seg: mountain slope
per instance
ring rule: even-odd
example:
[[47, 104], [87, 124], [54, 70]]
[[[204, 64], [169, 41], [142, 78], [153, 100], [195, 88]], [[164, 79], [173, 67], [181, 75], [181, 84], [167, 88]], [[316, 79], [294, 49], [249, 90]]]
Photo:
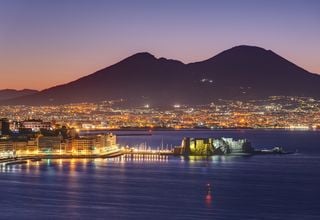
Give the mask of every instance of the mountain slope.
[[44, 90], [35, 94], [6, 101], [5, 104], [30, 104], [34, 105], [45, 104], [60, 104], [86, 101], [90, 102], [115, 99], [124, 99], [128, 105], [142, 105], [146, 104], [157, 105], [171, 105], [175, 103], [196, 104], [208, 103], [218, 99], [249, 99], [262, 98], [273, 95], [311, 96], [320, 99], [320, 76], [312, 74], [290, 62], [271, 51], [257, 47], [247, 46], [237, 46], [221, 53], [205, 61], [187, 64], [178, 61], [162, 58], [158, 59], [148, 53], [139, 53], [129, 57], [111, 66], [69, 83]]
[[0, 100], [4, 100], [11, 99], [23, 96], [34, 94], [39, 91], [35, 90], [27, 89], [20, 90], [8, 89], [2, 89], [4, 90], [0, 90]]
[[241, 99], [256, 98], [260, 98], [272, 95], [312, 96], [316, 97], [320, 97], [320, 75], [312, 74], [283, 58], [272, 51], [263, 49], [258, 47], [246, 46], [238, 46], [223, 52], [212, 58], [201, 62], [189, 64], [190, 69], [199, 74], [204, 78], [211, 79], [213, 85], [210, 91], [224, 91], [224, 98], [236, 98]]
[[28, 104], [57, 104], [75, 102], [108, 100], [113, 99], [124, 99], [133, 104], [137, 102], [141, 103], [152, 103], [153, 99], [159, 102], [162, 98], [170, 95], [175, 96], [175, 92], [176, 88], [181, 87], [180, 80], [185, 80], [186, 65], [178, 61], [168, 60], [162, 58], [157, 60], [153, 55], [146, 53], [138, 53], [116, 64], [96, 72], [92, 74], [69, 83], [44, 90], [34, 95], [24, 97], [8, 101], [9, 104], [23, 103]]

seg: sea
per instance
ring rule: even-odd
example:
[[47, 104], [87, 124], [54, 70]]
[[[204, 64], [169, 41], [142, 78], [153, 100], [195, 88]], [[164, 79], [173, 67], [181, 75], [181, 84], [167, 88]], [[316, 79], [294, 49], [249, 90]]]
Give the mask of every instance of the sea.
[[[320, 131], [258, 130], [220, 130], [154, 131], [149, 135], [118, 136], [118, 143], [122, 146], [156, 149], [179, 146], [183, 137], [231, 137], [237, 139], [244, 138], [250, 141], [255, 148], [259, 149], [270, 148], [277, 146], [296, 153], [285, 155], [223, 156], [214, 156], [206, 158], [191, 157], [187, 158], [170, 156], [141, 158], [75, 159], [69, 159], [45, 160], [6, 167], [0, 167], [0, 219], [141, 219], [179, 219], [183, 220], [192, 219], [232, 219], [236, 220], [243, 219], [320, 220]], [[123, 135], [126, 132], [117, 132]]]

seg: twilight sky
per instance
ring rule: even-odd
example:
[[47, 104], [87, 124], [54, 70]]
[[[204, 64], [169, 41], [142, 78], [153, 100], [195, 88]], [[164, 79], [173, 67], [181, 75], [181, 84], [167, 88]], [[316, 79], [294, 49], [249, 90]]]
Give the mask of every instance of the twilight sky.
[[211, 0], [113, 0], [0, 0], [0, 89], [9, 88], [21, 89], [25, 88], [42, 89], [71, 81], [112, 64], [136, 52], [147, 51], [158, 57], [163, 57], [180, 60], [186, 63], [203, 60], [213, 56], [222, 51], [241, 44], [254, 45], [270, 49], [311, 72], [320, 73], [320, 0], [223, 0], [219, 1]]

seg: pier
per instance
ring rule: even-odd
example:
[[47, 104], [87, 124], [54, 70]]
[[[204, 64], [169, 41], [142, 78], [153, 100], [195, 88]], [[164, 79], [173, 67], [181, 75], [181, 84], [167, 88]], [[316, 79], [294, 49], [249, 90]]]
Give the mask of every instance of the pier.
[[79, 154], [81, 155], [75, 154], [40, 154], [32, 156], [28, 155], [29, 156], [21, 156], [17, 157], [5, 158], [0, 159], [0, 165], [9, 165], [22, 164], [26, 161], [38, 161], [42, 159], [79, 159], [83, 158], [84, 159], [107, 158], [120, 158], [136, 160], [149, 160], [166, 159], [170, 156], [174, 155], [173, 150], [163, 150], [145, 149], [127, 148], [123, 148], [116, 152], [101, 154]]
[[120, 151], [125, 155], [172, 155], [174, 154], [173, 150], [163, 150], [145, 149], [129, 148], [120, 149], [122, 150]]
[[122, 154], [121, 158], [128, 160], [155, 161], [167, 160], [169, 156], [175, 155], [174, 154], [172, 150], [160, 150], [146, 149], [126, 148], [124, 149], [122, 149]]

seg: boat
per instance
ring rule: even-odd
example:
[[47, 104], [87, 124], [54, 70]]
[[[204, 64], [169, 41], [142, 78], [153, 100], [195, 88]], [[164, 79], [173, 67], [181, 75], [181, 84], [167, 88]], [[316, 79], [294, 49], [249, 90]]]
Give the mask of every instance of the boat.
[[291, 152], [283, 151], [285, 150], [281, 147], [275, 147], [271, 149], [268, 149], [256, 150], [255, 149], [254, 154], [292, 154], [296, 152]]

